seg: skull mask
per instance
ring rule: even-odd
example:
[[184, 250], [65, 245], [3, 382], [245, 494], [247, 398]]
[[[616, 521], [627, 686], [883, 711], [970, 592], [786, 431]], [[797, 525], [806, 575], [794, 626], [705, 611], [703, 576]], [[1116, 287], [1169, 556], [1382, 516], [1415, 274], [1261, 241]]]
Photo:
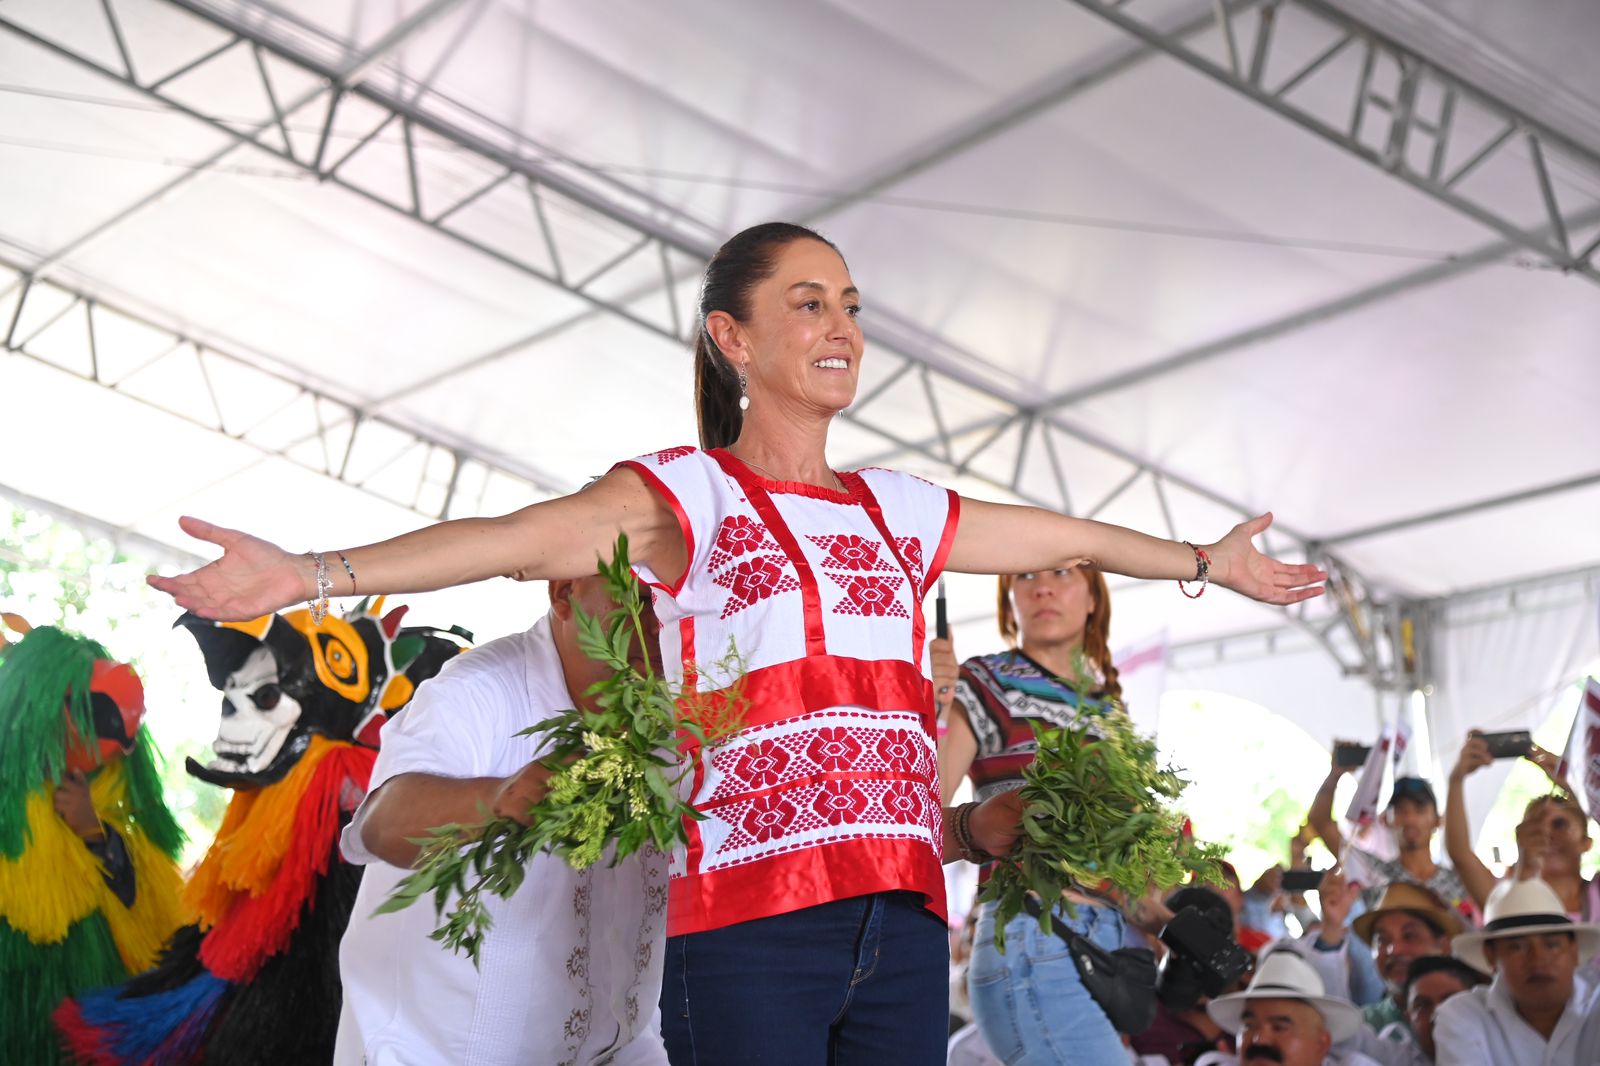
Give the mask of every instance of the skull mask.
[[304, 609], [238, 623], [215, 623], [187, 613], [176, 623], [190, 631], [199, 643], [212, 684], [223, 692], [220, 727], [209, 765], [188, 760], [188, 772], [206, 781], [227, 787], [260, 787], [281, 780], [303, 755], [313, 734], [376, 746], [377, 731], [388, 712], [408, 701], [416, 683], [435, 672], [461, 645], [428, 629], [399, 630], [403, 607], [380, 619], [363, 604], [347, 617], [327, 616], [319, 626]]

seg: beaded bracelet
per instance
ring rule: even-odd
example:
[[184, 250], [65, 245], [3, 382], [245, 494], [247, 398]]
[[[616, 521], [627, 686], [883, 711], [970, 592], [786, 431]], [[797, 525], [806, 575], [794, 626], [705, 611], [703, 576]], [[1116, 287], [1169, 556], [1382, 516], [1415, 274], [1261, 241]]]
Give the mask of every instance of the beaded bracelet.
[[356, 576], [353, 568], [343, 552], [335, 551], [339, 558], [352, 583], [352, 595], [358, 595]]
[[332, 582], [329, 574], [325, 556], [322, 552], [309, 551], [304, 554], [312, 559], [316, 567], [316, 599], [308, 601], [313, 624], [321, 625], [327, 615], [329, 607], [329, 594], [332, 590]]
[[993, 855], [975, 846], [970, 833], [970, 818], [974, 809], [981, 805], [979, 801], [964, 803], [956, 809], [953, 831], [959, 854], [966, 861], [981, 865], [995, 860]]
[[1181, 591], [1187, 598], [1196, 599], [1201, 597], [1209, 583], [1209, 573], [1211, 562], [1205, 550], [1194, 546], [1191, 542], [1183, 541], [1194, 552], [1196, 559], [1196, 576], [1190, 581], [1196, 581], [1201, 583], [1199, 591], [1190, 593], [1186, 587], [1186, 582], [1181, 579], [1178, 582]]

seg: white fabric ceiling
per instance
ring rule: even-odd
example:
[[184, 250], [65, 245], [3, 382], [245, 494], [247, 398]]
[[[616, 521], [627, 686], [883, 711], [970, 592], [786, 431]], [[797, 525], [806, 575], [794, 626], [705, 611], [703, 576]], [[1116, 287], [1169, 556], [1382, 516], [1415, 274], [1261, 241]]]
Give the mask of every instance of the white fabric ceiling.
[[[333, 181], [311, 175], [327, 98], [306, 66], [237, 46], [158, 87], [166, 102], [67, 55], [152, 83], [231, 39], [218, 22], [248, 25], [332, 70], [376, 46], [389, 49], [354, 77], [547, 172], [696, 248], [767, 217], [809, 219], [842, 247], [868, 303], [863, 397], [888, 383], [832, 440], [835, 465], [897, 464], [985, 497], [1061, 500], [1052, 448], [1074, 510], [1148, 529], [1211, 540], [1248, 509], [1272, 509], [1291, 534], [1323, 541], [1385, 594], [1426, 597], [1600, 562], [1600, 284], [1499, 244], [1505, 237], [1161, 53], [1075, 2], [631, 3], [382, 0], [115, 0], [115, 35], [99, 0], [7, 0], [0, 12], [0, 327], [26, 356], [0, 360], [8, 447], [0, 451], [0, 486], [180, 548], [175, 516], [193, 512], [298, 546], [370, 540], [439, 513], [496, 512], [581, 483], [620, 457], [693, 438], [687, 348], [533, 275], [558, 270], [519, 180], [498, 184], [435, 228], [377, 201], [411, 196], [404, 144], [411, 137], [422, 219], [490, 184], [501, 167], [423, 125], [375, 129], [381, 109], [350, 97], [328, 137], [330, 159], [357, 149]], [[1576, 139], [1600, 111], [1600, 93], [1572, 39], [1600, 30], [1579, 1], [1542, 25], [1532, 13], [1508, 30], [1505, 4], [1421, 0], [1388, 6], [1421, 25], [1453, 28], [1438, 62], [1503, 80], [1507, 100], [1544, 79], [1549, 123]], [[1220, 595], [1190, 604], [1165, 587], [1119, 591], [1118, 629], [1129, 638], [1164, 628], [1176, 643], [1284, 624], [1283, 614]], [[566, 278], [581, 277], [630, 247], [636, 233], [545, 187], [541, 200]], [[901, 443], [938, 441], [920, 377], [896, 372], [909, 351], [940, 373], [930, 380], [957, 459], [978, 448], [1012, 407], [1066, 398], [1048, 442], [1014, 422], [960, 474]], [[1524, 194], [1528, 150], [1513, 144], [1470, 179], [1517, 226], [1542, 226], [1545, 206]], [[628, 261], [590, 291], [642, 321], [671, 321], [658, 264]], [[1600, 201], [1600, 184], [1580, 154], [1547, 159], [1563, 213], [1576, 220]], [[952, 587], [969, 650], [989, 646], [989, 582], [970, 578]], [[492, 589], [463, 609], [481, 633], [518, 625], [526, 605]], [[1523, 502], [1347, 540], [1340, 536], [1562, 483]], [[1213, 10], [1200, 0], [1137, 0], [1125, 8], [1174, 28]], [[677, 313], [687, 323], [696, 267], [692, 254], [667, 255]], [[266, 69], [278, 106], [309, 102], [276, 124], [259, 69]], [[1572, 225], [1575, 247], [1594, 238], [1596, 214]], [[95, 298], [93, 345], [76, 294]], [[1338, 90], [1318, 77], [1298, 89], [1310, 99]], [[358, 444], [342, 457], [355, 410], [364, 416]], [[228, 147], [263, 126], [260, 147]]]

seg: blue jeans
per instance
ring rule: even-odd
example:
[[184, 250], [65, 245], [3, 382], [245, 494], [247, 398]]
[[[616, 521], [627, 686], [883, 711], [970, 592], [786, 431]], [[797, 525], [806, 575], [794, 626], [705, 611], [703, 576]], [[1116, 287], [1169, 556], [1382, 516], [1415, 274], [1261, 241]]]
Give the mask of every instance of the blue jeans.
[[[969, 986], [974, 1017], [993, 1054], [1008, 1066], [1125, 1066], [1130, 1058], [1121, 1038], [1083, 984], [1066, 942], [1054, 932], [1043, 933], [1034, 917], [1021, 913], [1005, 927], [1006, 953], [999, 953], [994, 944], [995, 904], [985, 904], [980, 913], [969, 971]], [[1113, 908], [1077, 904], [1075, 917], [1064, 918], [1058, 909], [1055, 919], [1110, 952], [1123, 947], [1124, 923], [1121, 914]]]
[[948, 1028], [948, 940], [945, 922], [924, 907], [919, 893], [889, 892], [835, 901], [785, 914], [667, 939], [661, 1007], [663, 1037], [672, 1066], [943, 1066]]

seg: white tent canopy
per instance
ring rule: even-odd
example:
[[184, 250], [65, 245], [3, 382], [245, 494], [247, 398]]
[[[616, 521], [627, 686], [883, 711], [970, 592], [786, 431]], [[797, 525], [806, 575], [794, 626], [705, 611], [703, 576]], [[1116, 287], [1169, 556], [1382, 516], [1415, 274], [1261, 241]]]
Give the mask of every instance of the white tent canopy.
[[[1319, 738], [1372, 731], [1372, 692], [1339, 664], [1394, 691], [1437, 685], [1450, 731], [1519, 706], [1555, 673], [1596, 657], [1592, 574], [1600, 571], [1600, 85], [1591, 76], [1600, 12], [1584, 0], [1553, 0], [1535, 11], [1478, 0], [1137, 0], [771, 5], [405, 0], [8, 0], [0, 10], [0, 326], [7, 446], [0, 454], [0, 489], [186, 551], [174, 517], [191, 512], [295, 545], [365, 542], [434, 517], [498, 512], [579, 485], [621, 457], [693, 439], [688, 348], [698, 266], [726, 234], [769, 217], [807, 221], [839, 243], [865, 296], [869, 352], [857, 405], [835, 427], [832, 462], [902, 466], [984, 498], [1029, 501], [1191, 539], [1212, 539], [1249, 512], [1274, 509], [1274, 551], [1332, 557], [1348, 591], [1296, 617], [1219, 594], [1191, 604], [1165, 585], [1118, 590], [1118, 634], [1168, 633], [1176, 682], [1226, 688], [1289, 714]], [[1513, 683], [1522, 665], [1511, 645], [1487, 644], [1467, 669], [1453, 659], [1451, 597], [1551, 574], [1575, 575], [1572, 651]], [[495, 585], [449, 603], [483, 634], [521, 625], [528, 603]], [[990, 582], [951, 583], [965, 650], [990, 646]], [[1402, 616], [1423, 629], [1425, 653], [1408, 663], [1397, 639]]]

